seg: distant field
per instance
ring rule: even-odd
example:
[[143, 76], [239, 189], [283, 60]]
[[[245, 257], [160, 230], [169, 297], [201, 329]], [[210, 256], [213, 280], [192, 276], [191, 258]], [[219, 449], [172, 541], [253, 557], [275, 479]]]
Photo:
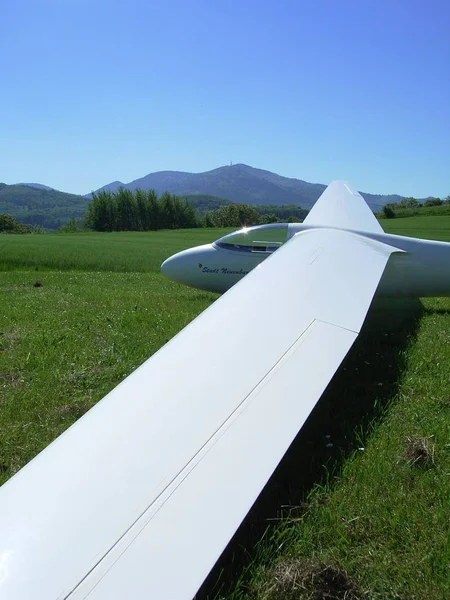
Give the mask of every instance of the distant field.
[[[353, 591], [348, 600], [448, 600], [450, 596], [450, 528], [448, 516], [450, 492], [450, 298], [376, 302], [353, 349], [197, 598], [224, 598], [236, 600], [286, 600], [327, 597], [323, 591], [328, 584], [337, 599], [344, 598], [345, 589]], [[162, 277], [159, 268], [162, 261], [177, 250], [216, 239], [229, 230], [193, 230], [169, 232], [17, 236], [0, 235], [0, 481], [5, 481], [212, 302], [218, 296], [184, 287]], [[450, 241], [450, 217], [381, 220], [387, 232]], [[427, 460], [412, 464], [409, 440], [421, 439], [430, 453]]]
[[380, 223], [383, 229], [388, 233], [435, 240], [450, 241], [450, 216], [429, 216], [425, 217], [415, 217], [396, 219], [381, 219]]
[[[173, 253], [198, 244], [209, 243], [232, 230], [210, 228], [172, 231], [139, 232], [27, 235], [0, 235], [0, 270], [30, 269], [37, 270], [73, 270], [129, 272], [157, 272], [162, 261]], [[450, 216], [439, 217], [415, 217], [404, 219], [386, 219], [379, 221], [386, 232], [390, 233], [437, 240], [450, 241]]]
[[84, 233], [70, 234], [20, 235], [0, 235], [0, 270], [26, 269], [45, 270], [71, 270], [133, 272], [157, 272], [164, 259], [176, 252], [194, 245], [212, 242], [231, 230], [210, 228], [172, 231], [141, 232]]
[[420, 206], [415, 208], [405, 209], [394, 209], [396, 219], [416, 217], [431, 216], [431, 217], [446, 216], [450, 215], [450, 205], [449, 203], [437, 206]]

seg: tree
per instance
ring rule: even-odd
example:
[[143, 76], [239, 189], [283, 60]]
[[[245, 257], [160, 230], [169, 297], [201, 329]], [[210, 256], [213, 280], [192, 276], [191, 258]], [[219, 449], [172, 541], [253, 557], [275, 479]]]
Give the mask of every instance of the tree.
[[196, 213], [194, 209], [189, 202], [185, 199], [182, 205], [183, 210], [182, 215], [182, 227], [189, 228], [195, 228], [199, 226], [199, 221], [197, 217]]
[[72, 217], [67, 223], [59, 228], [58, 231], [62, 233], [74, 233], [78, 231], [79, 231], [78, 223], [77, 223], [76, 219]]
[[404, 198], [395, 206], [399, 209], [406, 209], [417, 208], [421, 206], [421, 204], [415, 198], [411, 197], [407, 198]]
[[109, 190], [104, 190], [93, 194], [92, 200], [88, 207], [87, 214], [85, 220], [87, 226], [97, 231], [114, 231], [117, 227], [117, 219], [115, 197]]
[[279, 222], [279, 218], [274, 214], [273, 213], [269, 213], [269, 214], [262, 215], [260, 218], [260, 223], [263, 224], [267, 224]]
[[29, 227], [17, 221], [11, 216], [7, 214], [0, 214], [0, 233], [10, 233], [23, 234], [31, 232]]
[[139, 229], [139, 222], [137, 204], [135, 196], [131, 190], [120, 187], [115, 196], [116, 209], [117, 213], [118, 226], [116, 230], [124, 231], [137, 230]]
[[249, 226], [259, 224], [260, 220], [260, 215], [252, 206], [245, 204], [231, 204], [222, 207], [211, 214], [211, 218], [217, 227], [235, 227], [237, 228], [245, 226]]
[[293, 222], [298, 222], [304, 219], [308, 215], [308, 210], [293, 204], [288, 205], [255, 205], [254, 207], [257, 211], [262, 217], [268, 214], [275, 215], [282, 222], [287, 222], [289, 217], [295, 217], [297, 220]]
[[247, 226], [256, 225], [260, 223], [260, 216], [257, 210], [253, 207], [247, 204], [237, 204], [240, 223], [241, 226]]
[[439, 198], [433, 198], [425, 201], [424, 206], [429, 207], [435, 206], [439, 206], [443, 204], [443, 201]]
[[146, 192], [138, 188], [135, 192], [136, 208], [137, 212], [136, 219], [136, 225], [139, 230], [146, 230], [150, 229], [150, 223], [148, 205], [148, 201]]
[[222, 207], [212, 213], [212, 218], [214, 222], [217, 227], [240, 227], [241, 223], [238, 210], [237, 205], [233, 204]]
[[207, 212], [205, 215], [203, 223], [204, 225], [204, 227], [211, 228], [216, 226], [213, 218], [213, 214], [211, 212]]
[[386, 204], [383, 208], [383, 213], [385, 217], [386, 218], [395, 218], [396, 215], [392, 204]]
[[148, 216], [149, 221], [148, 228], [151, 230], [157, 230], [161, 228], [161, 211], [160, 206], [157, 195], [154, 189], [152, 189], [147, 192]]
[[176, 211], [172, 195], [168, 192], [164, 192], [159, 200], [161, 217], [160, 228], [165, 229], [169, 229], [176, 228], [175, 224], [176, 218]]

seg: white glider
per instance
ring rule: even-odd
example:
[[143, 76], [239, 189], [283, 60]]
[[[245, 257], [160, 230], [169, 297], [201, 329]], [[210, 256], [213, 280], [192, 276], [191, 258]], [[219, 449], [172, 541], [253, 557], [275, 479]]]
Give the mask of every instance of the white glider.
[[[301, 227], [285, 229], [286, 239], [279, 241], [267, 230], [268, 239], [253, 236], [254, 229], [239, 232], [240, 240], [251, 230], [251, 251], [229, 239], [207, 248], [190, 250], [164, 263], [163, 271], [180, 280], [180, 266], [205, 276], [203, 288], [227, 277], [241, 280], [12, 478], [0, 489], [0, 598], [7, 600], [104, 600], [127, 599], [188, 600], [193, 597], [247, 513], [355, 341], [377, 288], [398, 294], [450, 294], [450, 244], [385, 235], [361, 196], [339, 181], [327, 188]], [[230, 271], [250, 271], [247, 276], [219, 271], [224, 268]], [[218, 265], [231, 261], [232, 266], [207, 266], [214, 259]]]
[[[388, 296], [446, 296], [450, 290], [449, 251], [450, 245], [446, 243], [386, 234], [361, 196], [343, 182], [333, 182], [323, 193], [302, 224], [277, 223], [241, 229], [223, 237], [213, 243], [196, 247], [177, 253], [166, 260], [161, 267], [164, 274], [174, 280], [196, 288], [222, 293], [228, 290], [253, 269], [296, 235], [319, 229], [341, 229], [399, 249], [390, 260], [377, 290], [377, 295]], [[338, 267], [345, 271], [345, 263]]]

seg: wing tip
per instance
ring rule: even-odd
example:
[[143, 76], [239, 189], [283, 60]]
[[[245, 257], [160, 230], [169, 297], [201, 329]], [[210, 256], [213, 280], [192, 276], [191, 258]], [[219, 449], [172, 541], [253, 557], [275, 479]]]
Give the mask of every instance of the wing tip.
[[349, 181], [345, 180], [332, 180], [329, 185], [328, 188], [332, 188], [333, 190], [337, 190], [339, 189], [343, 191], [349, 192], [351, 194], [355, 196], [361, 196], [361, 194], [351, 185]]

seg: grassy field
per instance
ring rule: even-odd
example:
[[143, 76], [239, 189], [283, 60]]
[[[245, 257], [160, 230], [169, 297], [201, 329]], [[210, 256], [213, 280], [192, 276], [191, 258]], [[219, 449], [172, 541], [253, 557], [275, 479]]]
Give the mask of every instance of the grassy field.
[[[450, 299], [375, 301], [358, 341], [201, 591], [197, 598], [268, 599], [321, 598], [422, 600], [450, 598], [449, 510], [450, 506]], [[194, 230], [173, 232], [26, 236], [0, 236], [0, 483], [7, 479], [215, 299], [216, 295], [189, 289], [166, 280], [159, 272], [160, 262], [179, 249], [218, 238], [223, 230]], [[382, 220], [383, 227], [391, 233], [450, 240], [450, 217]]]
[[419, 217], [429, 216], [433, 217], [448, 216], [450, 215], [450, 204], [445, 204], [437, 206], [420, 206], [415, 208], [407, 209], [400, 209], [394, 210], [396, 219], [402, 218]]
[[380, 223], [383, 229], [388, 233], [422, 238], [426, 239], [450, 241], [450, 216], [428, 216], [426, 217], [413, 217], [402, 219], [381, 219]]
[[[159, 266], [166, 257], [180, 250], [197, 244], [208, 243], [231, 231], [231, 229], [194, 229], [177, 231], [89, 233], [33, 235], [26, 236], [0, 235], [0, 271], [23, 269], [42, 271], [54, 270], [134, 272], [159, 272]], [[440, 217], [414, 217], [406, 219], [384, 219], [379, 222], [387, 233], [397, 234], [439, 240], [450, 240], [450, 215]]]
[[39, 271], [46, 270], [71, 271], [98, 271], [159, 273], [159, 268], [164, 259], [178, 251], [199, 244], [208, 243], [231, 231], [230, 229], [212, 229], [196, 229], [175, 231], [90, 233], [31, 235], [26, 236], [14, 235], [0, 235], [0, 270], [26, 269]]

